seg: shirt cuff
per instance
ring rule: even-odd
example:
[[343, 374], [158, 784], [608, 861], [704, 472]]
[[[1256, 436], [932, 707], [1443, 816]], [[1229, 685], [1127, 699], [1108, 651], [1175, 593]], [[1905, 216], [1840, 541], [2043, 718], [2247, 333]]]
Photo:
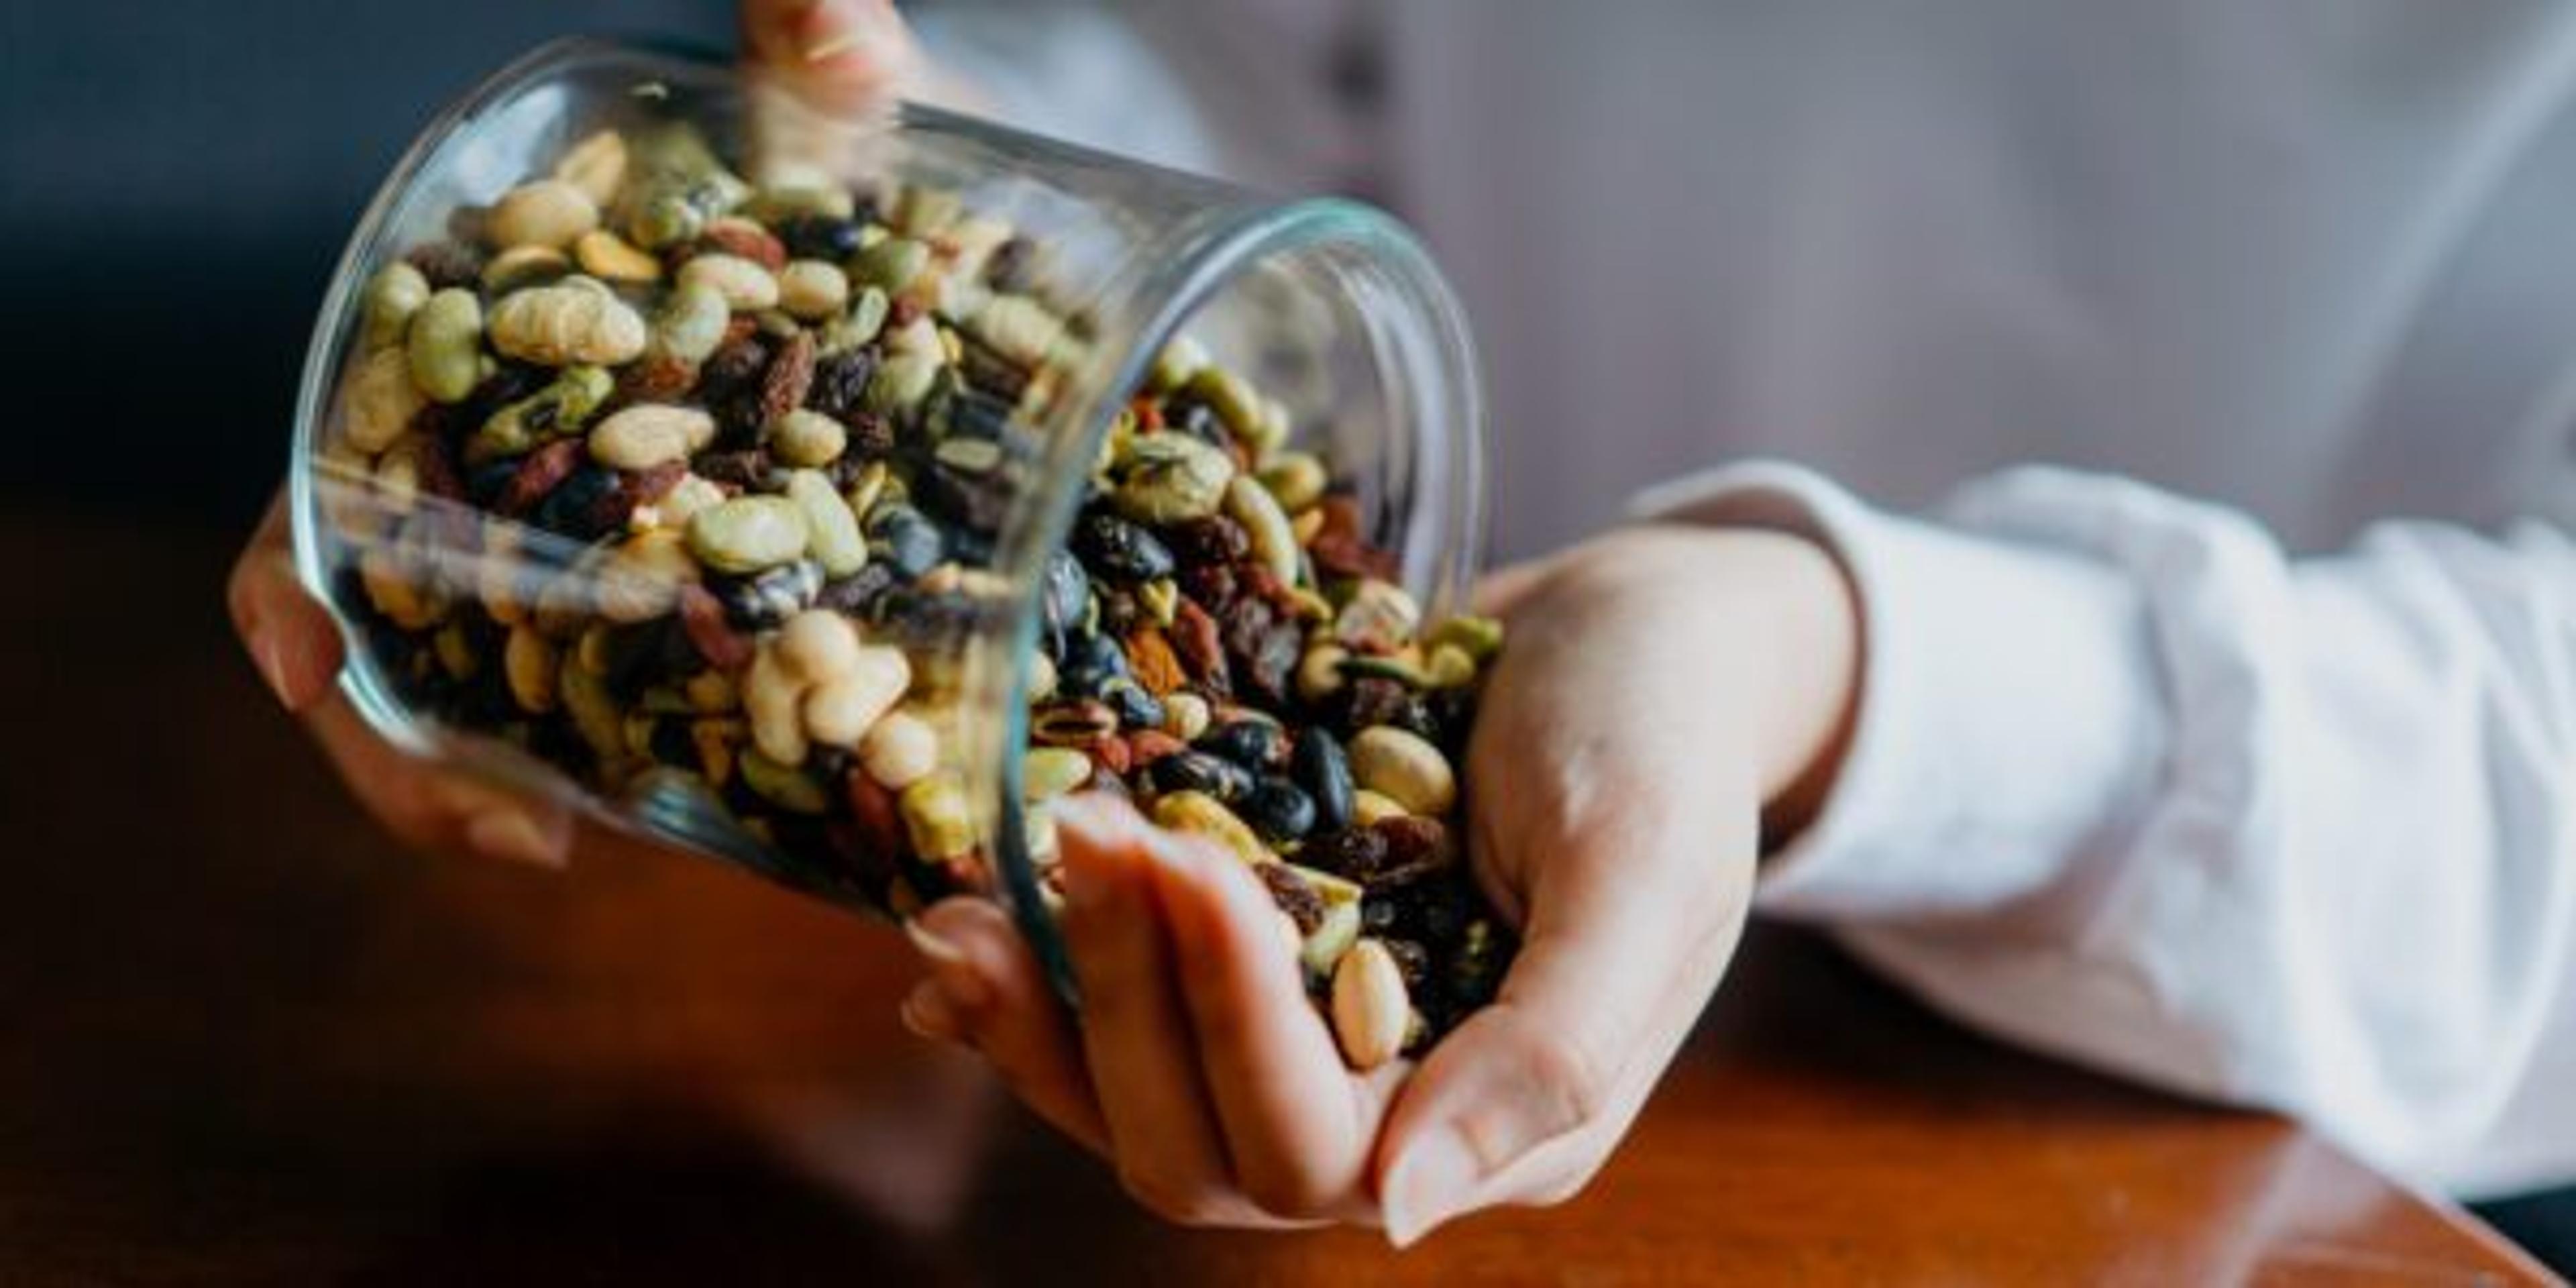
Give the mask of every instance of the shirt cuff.
[[2105, 564], [2066, 552], [1973, 534], [1879, 512], [1812, 470], [1759, 461], [1683, 478], [1640, 494], [1631, 509], [1646, 519], [1783, 530], [1817, 541], [1834, 555], [1853, 582], [1862, 617], [1863, 665], [1855, 730], [1822, 814], [1762, 867], [1756, 906], [1788, 916], [1843, 921], [1919, 920], [1989, 910], [2044, 890], [2123, 829], [2149, 801], [2160, 770], [2165, 716], [2145, 605], [2135, 586]]

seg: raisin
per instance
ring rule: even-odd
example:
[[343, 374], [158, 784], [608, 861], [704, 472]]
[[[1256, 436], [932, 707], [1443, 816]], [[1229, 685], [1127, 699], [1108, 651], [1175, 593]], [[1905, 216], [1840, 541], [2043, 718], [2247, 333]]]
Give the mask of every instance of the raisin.
[[1321, 896], [1310, 883], [1283, 864], [1265, 862], [1254, 869], [1269, 892], [1273, 901], [1296, 925], [1301, 937], [1311, 935], [1321, 927], [1326, 913], [1326, 906]]
[[816, 343], [811, 332], [800, 331], [781, 346], [766, 368], [753, 416], [759, 426], [767, 426], [804, 405], [815, 375]]
[[1183, 563], [1193, 565], [1233, 565], [1245, 559], [1250, 551], [1250, 537], [1241, 525], [1224, 515], [1213, 515], [1172, 525], [1165, 532], [1174, 553]]
[[523, 516], [571, 476], [583, 460], [584, 442], [577, 437], [549, 443], [524, 456], [492, 507], [496, 512], [508, 517]]

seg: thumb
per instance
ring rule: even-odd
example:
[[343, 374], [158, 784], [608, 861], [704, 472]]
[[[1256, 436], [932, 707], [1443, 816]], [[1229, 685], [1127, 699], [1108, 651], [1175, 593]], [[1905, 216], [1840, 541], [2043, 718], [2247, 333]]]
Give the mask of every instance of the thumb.
[[890, 0], [742, 0], [740, 14], [747, 61], [816, 111], [839, 117], [860, 115], [886, 107], [898, 97], [918, 95], [928, 72], [909, 30]]
[[1653, 821], [1600, 824], [1579, 842], [1560, 843], [1528, 893], [1528, 934], [1494, 1005], [1477, 1013], [1433, 1050], [1397, 1103], [1379, 1148], [1378, 1187], [1389, 1238], [1402, 1247], [1455, 1215], [1498, 1202], [1552, 1202], [1568, 1196], [1590, 1176], [1634, 1116], [1711, 993], [1740, 932], [1750, 892], [1712, 854], [1753, 845], [1749, 815], [1733, 827], [1685, 810]]

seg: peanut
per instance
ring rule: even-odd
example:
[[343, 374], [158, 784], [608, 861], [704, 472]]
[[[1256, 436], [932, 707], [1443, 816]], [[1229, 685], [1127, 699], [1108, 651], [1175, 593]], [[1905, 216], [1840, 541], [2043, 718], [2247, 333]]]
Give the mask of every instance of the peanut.
[[600, 215], [598, 204], [579, 187], [559, 179], [544, 179], [525, 184], [504, 195], [491, 211], [486, 224], [486, 235], [497, 250], [531, 245], [561, 249], [598, 226]]
[[1378, 940], [1362, 938], [1344, 955], [1334, 969], [1332, 988], [1333, 1029], [1346, 1061], [1362, 1073], [1384, 1064], [1398, 1055], [1409, 1027], [1410, 1008], [1400, 969], [1392, 956]]

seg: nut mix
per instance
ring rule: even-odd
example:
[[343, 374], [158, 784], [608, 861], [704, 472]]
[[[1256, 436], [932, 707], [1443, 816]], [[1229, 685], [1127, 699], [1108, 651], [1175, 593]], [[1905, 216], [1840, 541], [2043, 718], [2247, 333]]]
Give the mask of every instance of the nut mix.
[[[511, 742], [608, 795], [679, 782], [711, 795], [803, 885], [900, 915], [953, 892], [990, 890], [991, 831], [961, 764], [961, 659], [1010, 616], [1013, 589], [990, 571], [999, 525], [1043, 453], [1037, 430], [1086, 346], [1084, 320], [1044, 299], [1031, 240], [936, 190], [759, 189], [730, 172], [696, 134], [676, 126], [631, 138], [607, 130], [374, 278], [322, 474], [328, 516], [356, 555], [341, 588], [397, 686], [440, 721]], [[1463, 870], [1454, 767], [1500, 627], [1480, 618], [1426, 625], [1325, 460], [1291, 448], [1288, 411], [1182, 337], [1168, 345], [1110, 429], [1067, 545], [1045, 564], [1022, 772], [1027, 844], [1049, 898], [1056, 882], [1049, 801], [1079, 790], [1126, 795], [1162, 826], [1210, 838], [1259, 874], [1349, 1064], [1366, 1069], [1426, 1045], [1491, 996], [1512, 947]]]

